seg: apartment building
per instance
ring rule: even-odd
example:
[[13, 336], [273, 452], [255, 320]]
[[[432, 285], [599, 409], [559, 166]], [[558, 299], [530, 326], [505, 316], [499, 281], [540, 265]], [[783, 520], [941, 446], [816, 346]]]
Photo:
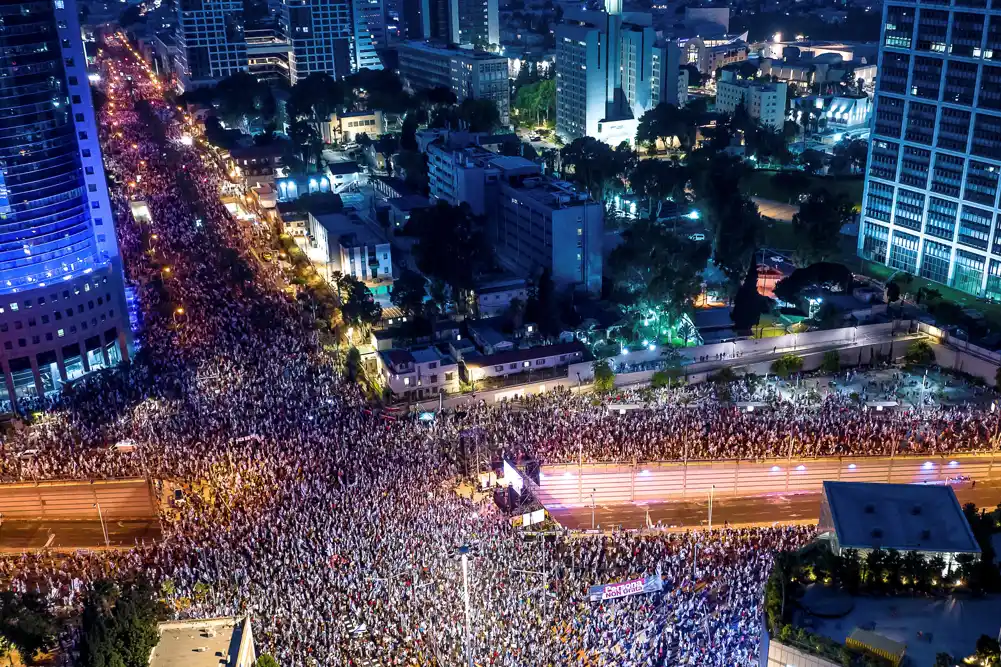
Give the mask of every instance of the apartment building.
[[469, 98], [492, 100], [496, 105], [503, 125], [508, 125], [510, 121], [510, 86], [508, 76], [508, 63], [506, 57], [478, 50], [441, 46], [421, 42], [407, 41], [398, 48], [399, 72], [407, 87], [413, 91], [443, 87], [453, 90], [459, 101]]
[[873, 126], [858, 246], [859, 256], [979, 296], [1001, 301], [1001, 239], [998, 234], [998, 186], [1001, 164], [1001, 8], [988, 9], [985, 2], [968, 2], [961, 7], [935, 2], [914, 3], [891, 0], [885, 3]]
[[376, 356], [379, 371], [383, 378], [385, 386], [389, 388], [396, 397], [415, 399], [434, 397], [441, 393], [457, 393], [459, 389], [459, 376], [458, 365], [452, 357], [439, 351], [436, 347], [430, 346], [422, 349], [410, 350], [392, 349], [378, 352]]
[[739, 106], [743, 105], [751, 118], [776, 131], [782, 131], [785, 119], [787, 83], [763, 83], [756, 81], [738, 79], [733, 71], [723, 70], [717, 83], [716, 107], [718, 111], [732, 114]]

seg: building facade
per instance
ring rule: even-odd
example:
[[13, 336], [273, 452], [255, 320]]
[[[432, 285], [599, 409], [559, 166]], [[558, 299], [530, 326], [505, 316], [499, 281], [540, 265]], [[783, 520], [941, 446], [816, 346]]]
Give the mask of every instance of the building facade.
[[687, 72], [681, 80], [681, 50], [677, 46], [658, 40], [651, 14], [635, 13], [623, 15], [617, 0], [606, 0], [604, 11], [568, 11], [556, 31], [557, 114], [556, 131], [566, 142], [586, 135], [613, 145], [634, 141], [639, 117], [661, 102], [682, 105], [687, 101]]
[[407, 87], [414, 91], [442, 87], [448, 88], [456, 94], [458, 101], [470, 98], [492, 100], [497, 107], [502, 126], [510, 123], [510, 85], [508, 77], [508, 63], [506, 57], [478, 50], [453, 48], [411, 41], [399, 46], [399, 72]]
[[15, 400], [32, 398], [60, 391], [62, 385], [94, 369], [112, 366], [130, 357], [131, 336], [120, 257], [98, 139], [98, 127], [92, 104], [76, 1], [70, 0], [40, 0], [28, 3], [2, 0], [0, 8], [0, 109], [0, 218], [0, 362], [5, 382], [0, 383], [0, 404], [16, 409]]
[[312, 73], [326, 73], [337, 78], [351, 73], [353, 55], [352, 46], [352, 36], [355, 24], [350, 0], [283, 0], [280, 22], [281, 29], [290, 48], [289, 57], [289, 78], [292, 85]]
[[973, 1], [956, 8], [933, 2], [917, 4], [895, 0], [886, 3], [875, 102], [875, 111], [857, 253], [862, 257], [979, 296], [1001, 301], [1001, 239], [998, 234], [998, 187], [1001, 160], [1001, 9], [988, 9], [984, 1]]
[[177, 17], [175, 29], [175, 40], [177, 47], [177, 61], [175, 70], [178, 75], [178, 86], [181, 92], [203, 86], [213, 85], [228, 76], [248, 69], [248, 58], [246, 38], [244, 30], [243, 5], [242, 0], [177, 0]]
[[787, 83], [762, 83], [738, 79], [733, 71], [723, 70], [717, 83], [716, 110], [731, 114], [743, 104], [749, 116], [775, 131], [782, 131], [785, 119]]
[[352, 8], [353, 30], [352, 39], [352, 68], [354, 72], [363, 69], [382, 70], [383, 65], [377, 49], [386, 46], [386, 27], [383, 0], [352, 0], [351, 4]]

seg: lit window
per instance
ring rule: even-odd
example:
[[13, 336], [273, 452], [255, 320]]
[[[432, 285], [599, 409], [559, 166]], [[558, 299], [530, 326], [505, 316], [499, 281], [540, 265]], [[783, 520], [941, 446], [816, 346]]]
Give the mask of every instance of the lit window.
[[58, 329], [57, 334], [60, 338], [64, 337], [65, 333], [64, 329]]

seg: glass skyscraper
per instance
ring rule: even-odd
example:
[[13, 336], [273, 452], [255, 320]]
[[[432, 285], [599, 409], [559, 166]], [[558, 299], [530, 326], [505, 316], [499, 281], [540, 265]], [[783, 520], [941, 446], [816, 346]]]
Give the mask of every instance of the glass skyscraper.
[[5, 381], [0, 384], [0, 404], [13, 405], [13, 400], [59, 391], [63, 384], [90, 370], [111, 366], [129, 357], [130, 335], [120, 257], [115, 235], [113, 213], [106, 185], [75, 0], [0, 0], [0, 345], [0, 360]]
[[1001, 301], [1001, 238], [999, 234], [998, 184], [1001, 173], [1001, 0], [948, 0], [913, 2], [890, 0], [884, 4], [884, 23], [876, 89], [875, 110], [858, 247], [859, 256], [974, 294]]

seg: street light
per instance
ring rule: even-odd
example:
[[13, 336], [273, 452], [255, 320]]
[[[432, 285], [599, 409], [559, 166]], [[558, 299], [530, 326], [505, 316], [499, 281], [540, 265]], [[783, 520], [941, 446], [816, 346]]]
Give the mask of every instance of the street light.
[[184, 316], [185, 312], [185, 311], [183, 307], [177, 307], [173, 312], [173, 320], [176, 325], [177, 323], [177, 316], [180, 315]]
[[473, 661], [471, 637], [470, 600], [469, 594], [468, 571], [468, 554], [470, 550], [470, 545], [464, 545], [459, 548], [461, 559], [464, 592], [463, 592], [465, 612], [465, 638], [467, 659], [468, 667], [473, 667]]
[[99, 517], [106, 546], [106, 547], [110, 547], [107, 529], [104, 521], [102, 511], [99, 502], [96, 502], [92, 505], [97, 508]]

